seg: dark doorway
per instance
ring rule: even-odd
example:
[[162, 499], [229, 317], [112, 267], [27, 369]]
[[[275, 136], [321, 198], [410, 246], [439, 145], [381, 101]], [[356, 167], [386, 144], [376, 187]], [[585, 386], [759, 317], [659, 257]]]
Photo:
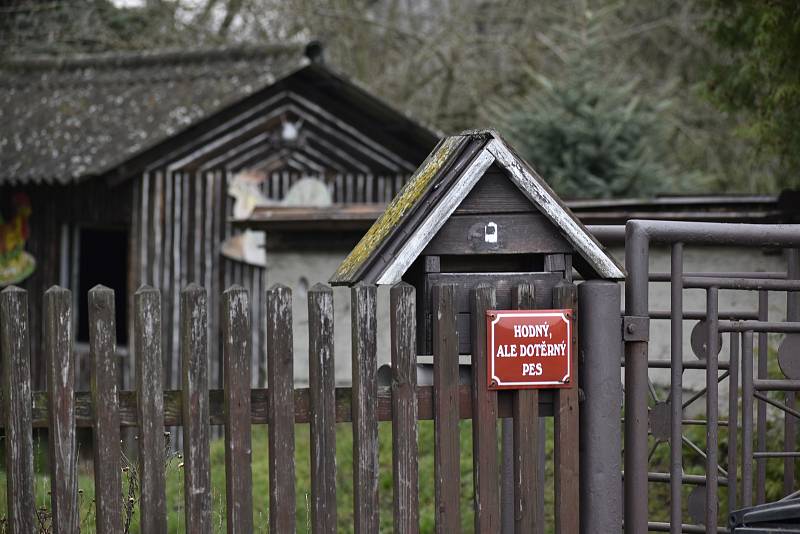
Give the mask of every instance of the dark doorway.
[[79, 306], [77, 342], [89, 342], [88, 299], [88, 291], [99, 283], [115, 291], [115, 310], [117, 345], [127, 346], [127, 299], [128, 243], [128, 232], [123, 229], [113, 229], [81, 228], [79, 240], [78, 283]]

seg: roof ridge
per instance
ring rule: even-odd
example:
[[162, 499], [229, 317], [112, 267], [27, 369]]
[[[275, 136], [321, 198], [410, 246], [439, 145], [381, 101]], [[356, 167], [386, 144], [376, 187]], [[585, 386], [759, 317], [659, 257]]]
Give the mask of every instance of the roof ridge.
[[0, 60], [0, 69], [19, 70], [78, 70], [90, 68], [114, 69], [153, 66], [169, 64], [185, 64], [280, 55], [294, 53], [301, 54], [305, 45], [301, 43], [268, 43], [266, 44], [244, 44], [194, 49], [178, 48], [169, 48], [152, 50], [93, 53], [83, 53], [66, 56], [38, 55], [9, 57]]

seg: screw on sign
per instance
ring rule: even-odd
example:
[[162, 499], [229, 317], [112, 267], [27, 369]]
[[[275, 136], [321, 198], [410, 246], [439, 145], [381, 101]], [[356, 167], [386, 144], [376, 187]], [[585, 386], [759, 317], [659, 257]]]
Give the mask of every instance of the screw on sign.
[[487, 311], [487, 350], [489, 357], [487, 369], [489, 389], [562, 388], [571, 387], [572, 367], [572, 333], [573, 325], [572, 310], [557, 309], [555, 310], [497, 310]]

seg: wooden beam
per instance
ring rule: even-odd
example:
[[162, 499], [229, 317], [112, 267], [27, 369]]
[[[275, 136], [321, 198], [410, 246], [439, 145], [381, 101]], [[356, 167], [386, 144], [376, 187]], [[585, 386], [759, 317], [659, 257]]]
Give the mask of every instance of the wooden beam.
[[[183, 425], [181, 390], [166, 390], [164, 394], [164, 426], [179, 426]], [[134, 427], [138, 425], [136, 391], [119, 391], [119, 414], [121, 427]], [[76, 427], [83, 428], [92, 428], [92, 408], [91, 393], [87, 391], [75, 392], [75, 409]], [[251, 389], [251, 424], [267, 424], [268, 401], [266, 388]], [[352, 422], [351, 387], [338, 387], [335, 393], [336, 423]], [[46, 428], [48, 424], [47, 392], [42, 391], [32, 392], [32, 424], [34, 428]], [[299, 425], [310, 421], [310, 393], [308, 388], [295, 388], [294, 393], [294, 422]], [[433, 420], [433, 390], [432, 386], [417, 386], [418, 405], [417, 420]], [[382, 386], [378, 388], [377, 399], [374, 408], [379, 421], [391, 421], [392, 411], [392, 387]], [[220, 389], [209, 390], [210, 411], [209, 418], [212, 425], [224, 425], [224, 391]], [[472, 415], [471, 385], [460, 385], [458, 400], [460, 419], [470, 419]], [[539, 412], [543, 416], [553, 416], [553, 393], [544, 389], [540, 394]], [[511, 396], [499, 391], [498, 398], [498, 417], [512, 417]], [[6, 419], [0, 419], [4, 428]], [[0, 416], [5, 417], [5, 409]]]

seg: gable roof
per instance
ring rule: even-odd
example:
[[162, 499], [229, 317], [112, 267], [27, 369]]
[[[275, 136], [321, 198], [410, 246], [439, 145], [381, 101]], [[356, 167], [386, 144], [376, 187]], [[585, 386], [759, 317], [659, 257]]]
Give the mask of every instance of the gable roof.
[[330, 281], [334, 285], [352, 285], [359, 282], [386, 284], [396, 283], [492, 164], [496, 164], [507, 173], [508, 177], [563, 235], [597, 276], [609, 279], [624, 279], [624, 271], [562, 202], [533, 168], [513, 151], [496, 131], [470, 131], [443, 139], [416, 172], [405, 187], [342, 263]]
[[102, 174], [147, 147], [156, 144], [224, 105], [252, 93], [282, 74], [301, 65], [303, 54], [302, 47], [281, 45], [216, 49], [80, 55], [63, 58], [33, 57], [4, 59], [0, 65], [0, 176], [0, 183], [67, 183]]
[[41, 57], [19, 57], [0, 60], [0, 184], [39, 183], [67, 184], [95, 177], [105, 177], [114, 182], [140, 174], [153, 160], [186, 143], [224, 120], [253, 106], [271, 86], [290, 77], [298, 83], [313, 82], [323, 94], [329, 89], [340, 99], [355, 102], [376, 115], [375, 121], [386, 121], [387, 131], [399, 130], [412, 141], [414, 155], [424, 146], [414, 162], [419, 161], [435, 142], [436, 134], [407, 118], [351, 81], [337, 75], [321, 64], [311, 62], [305, 57], [302, 46], [281, 44], [192, 50], [80, 55], [63, 58]]
[[[159, 167], [189, 172], [213, 168], [232, 171], [263, 165], [273, 170], [307, 168], [308, 172], [321, 171], [372, 176], [409, 176], [439, 138], [436, 133], [411, 119], [350, 79], [344, 77], [322, 63], [312, 62], [251, 94], [197, 121], [180, 132], [137, 154], [106, 175], [113, 183]], [[295, 137], [292, 141], [283, 136], [285, 126], [293, 127]]]

